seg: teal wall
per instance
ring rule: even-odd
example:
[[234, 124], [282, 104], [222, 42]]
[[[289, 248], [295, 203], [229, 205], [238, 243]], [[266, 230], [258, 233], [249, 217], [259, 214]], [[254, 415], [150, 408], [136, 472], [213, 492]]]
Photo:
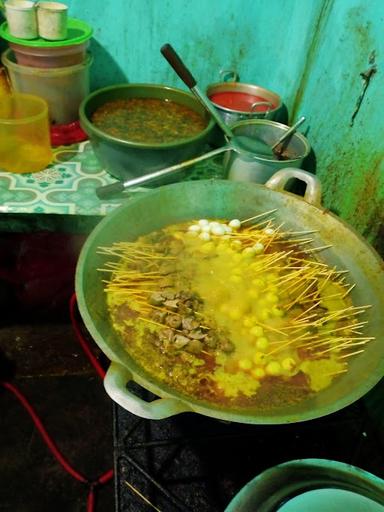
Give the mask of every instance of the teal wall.
[[[311, 45], [307, 48], [305, 72], [295, 98], [293, 115], [297, 112], [304, 112], [308, 116], [310, 129], [308, 135], [317, 156], [317, 173], [324, 187], [324, 203], [355, 227], [374, 244], [384, 257], [384, 87], [383, 80], [384, 58], [384, 2], [380, 0], [336, 0], [324, 2], [325, 8]], [[372, 77], [352, 127], [351, 118], [362, 90], [363, 81], [360, 74], [370, 69], [374, 64], [378, 70]]]
[[[383, 150], [384, 146], [384, 118], [382, 114], [384, 101], [383, 73], [384, 43], [383, 30], [384, 0], [83, 0], [68, 0], [71, 15], [88, 21], [95, 29], [92, 47], [95, 59], [92, 75], [93, 88], [128, 80], [132, 82], [154, 82], [183, 87], [181, 82], [160, 54], [160, 46], [169, 41], [182, 56], [191, 69], [201, 88], [218, 80], [220, 69], [235, 69], [243, 82], [255, 83], [279, 93], [287, 105], [291, 120], [301, 115], [307, 115], [306, 132], [316, 154], [316, 172], [324, 186], [324, 204], [354, 226], [384, 254], [383, 232], [384, 180]], [[370, 82], [353, 126], [350, 121], [364, 84], [360, 74], [370, 68], [370, 59], [374, 59], [377, 69]]]

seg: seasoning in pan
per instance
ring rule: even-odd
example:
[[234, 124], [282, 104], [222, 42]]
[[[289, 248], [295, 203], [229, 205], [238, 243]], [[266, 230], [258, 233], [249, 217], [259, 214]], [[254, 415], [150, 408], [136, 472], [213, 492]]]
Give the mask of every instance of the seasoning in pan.
[[169, 143], [184, 139], [190, 138], [202, 131], [207, 126], [207, 122], [199, 113], [188, 107], [173, 101], [148, 98], [133, 98], [129, 99], [121, 99], [107, 102], [98, 108], [92, 115], [92, 122], [99, 129], [116, 138], [127, 141], [152, 144]]
[[317, 258], [318, 249], [309, 249], [311, 239], [304, 233], [285, 233], [271, 221], [259, 216], [253, 219], [227, 221], [202, 219], [194, 222], [170, 226], [140, 238], [135, 242], [121, 242], [100, 250], [103, 254], [117, 258], [115, 262], [108, 262], [103, 270], [110, 274], [106, 289], [112, 325], [122, 338], [127, 350], [146, 372], [188, 396], [220, 405], [238, 408], [279, 406], [297, 402], [328, 387], [338, 375], [348, 371], [348, 358], [357, 355], [372, 338], [362, 333], [366, 323], [359, 318], [369, 306], [354, 306], [349, 295], [352, 286], [346, 284], [344, 271], [338, 271]]

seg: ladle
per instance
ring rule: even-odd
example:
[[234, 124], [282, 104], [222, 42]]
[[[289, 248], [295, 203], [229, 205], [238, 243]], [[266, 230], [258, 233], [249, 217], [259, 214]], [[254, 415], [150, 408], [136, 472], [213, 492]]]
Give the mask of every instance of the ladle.
[[165, 58], [180, 78], [200, 101], [202, 104], [211, 115], [222, 130], [229, 139], [233, 139], [234, 135], [228, 126], [223, 120], [213, 105], [198, 87], [195, 79], [188, 68], [185, 65], [179, 56], [171, 45], [167, 43], [162, 46], [160, 51]]
[[300, 118], [276, 143], [273, 147], [261, 140], [252, 138], [244, 135], [240, 136], [235, 136], [227, 124], [225, 123], [216, 109], [204, 93], [200, 90], [194, 77], [171, 45], [168, 43], [161, 47], [161, 53], [165, 58], [180, 78], [208, 111], [225, 134], [232, 142], [236, 139], [236, 145], [245, 150], [251, 153], [275, 159], [279, 157], [281, 153], [280, 151], [275, 151], [276, 147], [284, 141], [293, 133], [298, 126], [304, 122], [305, 118]]
[[106, 199], [112, 196], [120, 193], [129, 188], [151, 183], [160, 179], [165, 176], [172, 174], [206, 159], [211, 158], [217, 155], [230, 150], [239, 151], [237, 148], [231, 145], [226, 145], [199, 156], [165, 168], [154, 172], [126, 180], [124, 182], [118, 181], [109, 185], [96, 188], [96, 195], [101, 199]]

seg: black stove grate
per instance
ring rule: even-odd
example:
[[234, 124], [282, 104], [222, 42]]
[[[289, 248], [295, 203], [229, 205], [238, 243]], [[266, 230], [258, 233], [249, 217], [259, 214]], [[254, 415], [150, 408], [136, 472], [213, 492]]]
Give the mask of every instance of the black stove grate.
[[155, 509], [135, 493], [129, 485], [133, 486], [161, 512], [222, 512], [233, 497], [248, 481], [267, 468], [286, 461], [304, 458], [320, 458], [336, 460], [357, 466], [384, 478], [384, 457], [380, 439], [362, 400], [338, 412], [320, 419], [295, 424], [272, 426], [258, 426], [224, 422], [190, 413], [183, 414], [166, 420], [152, 421], [139, 418], [115, 405], [115, 455], [116, 483], [116, 512], [147, 512]]

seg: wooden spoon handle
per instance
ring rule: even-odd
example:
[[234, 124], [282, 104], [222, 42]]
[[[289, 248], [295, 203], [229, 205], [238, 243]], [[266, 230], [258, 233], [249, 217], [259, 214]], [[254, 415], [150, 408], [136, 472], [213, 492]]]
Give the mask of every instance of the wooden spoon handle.
[[161, 47], [161, 52], [166, 59], [177, 74], [186, 85], [191, 89], [196, 86], [197, 82], [189, 70], [185, 65], [179, 56], [171, 45], [167, 43]]

